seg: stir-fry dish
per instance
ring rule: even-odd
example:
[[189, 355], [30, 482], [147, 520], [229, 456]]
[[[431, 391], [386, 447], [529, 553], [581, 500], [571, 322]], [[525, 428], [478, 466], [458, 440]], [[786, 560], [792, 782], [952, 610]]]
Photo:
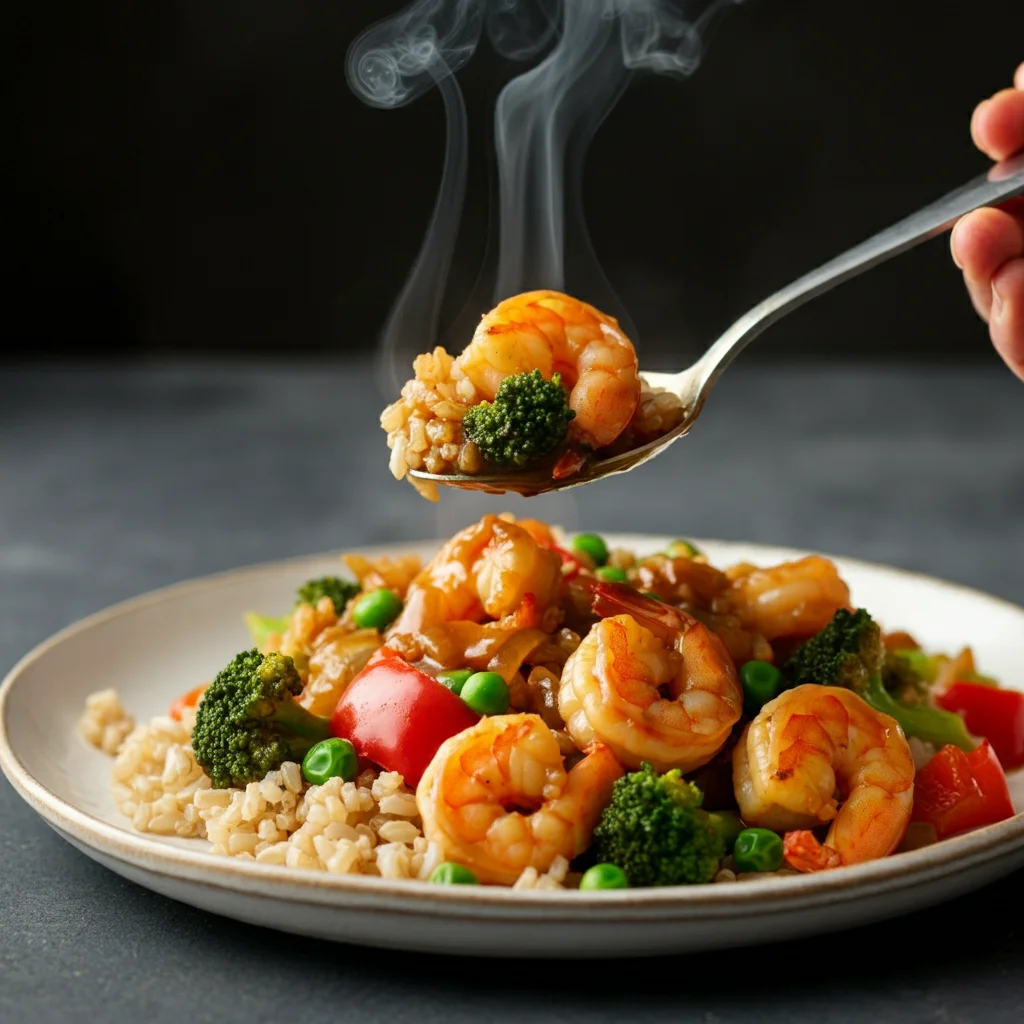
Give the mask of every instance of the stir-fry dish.
[[[468, 346], [455, 358], [439, 347], [413, 361], [414, 377], [403, 387], [400, 399], [386, 408], [380, 417], [391, 450], [390, 469], [398, 480], [414, 469], [441, 476], [455, 473], [477, 475], [492, 469], [548, 472], [558, 480], [577, 474], [589, 458], [638, 448], [670, 431], [682, 421], [683, 408], [677, 395], [648, 387], [640, 377], [635, 347], [614, 318], [577, 299], [555, 291], [532, 291], [506, 299], [483, 317]], [[437, 501], [437, 490], [433, 481], [409, 478], [424, 497]]]
[[589, 890], [716, 883], [830, 869], [879, 859], [1013, 816], [1005, 772], [1024, 765], [1024, 696], [979, 673], [969, 647], [952, 656], [924, 651], [906, 632], [888, 632], [857, 604], [833, 562], [818, 555], [763, 568], [741, 563], [721, 570], [685, 540], [649, 556], [612, 549], [595, 533], [567, 538], [540, 521], [488, 514], [447, 541], [432, 559], [344, 557], [353, 580], [333, 576], [306, 582], [282, 616], [248, 615], [252, 641], [203, 685], [175, 697], [168, 714], [136, 727], [112, 690], [91, 696], [80, 728], [87, 740], [115, 757], [112, 786], [117, 806], [141, 832], [206, 839], [216, 854], [299, 868], [439, 883]]

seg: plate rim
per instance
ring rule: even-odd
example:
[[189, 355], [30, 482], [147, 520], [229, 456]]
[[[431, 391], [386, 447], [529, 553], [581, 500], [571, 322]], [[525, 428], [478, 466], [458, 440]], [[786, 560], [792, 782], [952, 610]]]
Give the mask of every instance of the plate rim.
[[[515, 889], [494, 886], [446, 887], [425, 885], [420, 881], [315, 872], [210, 855], [208, 847], [193, 850], [170, 845], [160, 837], [112, 824], [63, 799], [34, 777], [16, 754], [8, 729], [8, 700], [23, 673], [54, 647], [109, 620], [154, 605], [251, 576], [270, 575], [341, 557], [342, 553], [422, 552], [445, 542], [434, 538], [350, 547], [249, 564], [175, 582], [114, 603], [73, 622], [36, 644], [13, 665], [0, 684], [0, 766], [15, 790], [58, 834], [67, 834], [100, 853], [151, 874], [206, 887], [243, 893], [259, 882], [262, 896], [325, 906], [367, 901], [398, 912], [442, 913], [453, 920], [461, 909], [476, 921], [482, 913], [531, 916], [539, 910], [557, 908], [560, 921], [592, 921], [607, 911], [616, 921], [668, 910], [682, 917], [729, 919], [757, 907], [771, 913], [781, 904], [791, 909], [813, 908], [825, 900], [845, 902], [864, 894], [910, 889], [962, 869], [973, 868], [1020, 853], [1024, 843], [1024, 809], [1007, 820], [919, 849], [832, 871], [704, 885], [601, 891]], [[819, 553], [858, 569], [893, 574], [996, 604], [1024, 618], [1024, 606], [972, 587], [916, 571], [842, 555], [756, 542], [694, 537], [697, 546], [752, 549], [787, 558]], [[616, 543], [665, 542], [670, 535], [606, 530], [605, 536]]]

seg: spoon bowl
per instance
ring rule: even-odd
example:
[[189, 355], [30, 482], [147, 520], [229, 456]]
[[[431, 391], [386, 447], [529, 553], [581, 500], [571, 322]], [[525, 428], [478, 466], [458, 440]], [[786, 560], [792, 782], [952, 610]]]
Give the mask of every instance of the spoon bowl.
[[824, 264], [771, 295], [735, 321], [695, 363], [677, 374], [639, 372], [649, 388], [670, 391], [680, 398], [684, 412], [682, 422], [666, 434], [638, 448], [601, 458], [591, 455], [577, 473], [555, 480], [549, 467], [482, 474], [433, 474], [412, 470], [410, 476], [439, 485], [499, 494], [511, 491], [527, 496], [589, 484], [603, 477], [623, 473], [644, 464], [691, 430], [712, 387], [730, 364], [752, 340], [779, 319], [832, 288], [948, 230], [962, 216], [978, 208], [997, 205], [1024, 193], [1024, 152], [995, 164], [985, 173]]

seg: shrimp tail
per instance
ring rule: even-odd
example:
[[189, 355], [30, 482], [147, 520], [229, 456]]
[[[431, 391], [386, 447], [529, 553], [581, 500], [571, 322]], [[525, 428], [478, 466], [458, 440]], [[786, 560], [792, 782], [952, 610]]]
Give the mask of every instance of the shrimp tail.
[[582, 588], [591, 591], [591, 610], [598, 616], [605, 618], [620, 614], [628, 614], [660, 639], [672, 643], [679, 633], [695, 620], [668, 604], [640, 593], [632, 587], [625, 584], [603, 581], [596, 581], [588, 578], [579, 581]]
[[810, 830], [796, 830], [785, 833], [783, 844], [784, 858], [790, 866], [801, 872], [808, 873], [842, 866], [843, 860], [840, 853], [819, 841]]

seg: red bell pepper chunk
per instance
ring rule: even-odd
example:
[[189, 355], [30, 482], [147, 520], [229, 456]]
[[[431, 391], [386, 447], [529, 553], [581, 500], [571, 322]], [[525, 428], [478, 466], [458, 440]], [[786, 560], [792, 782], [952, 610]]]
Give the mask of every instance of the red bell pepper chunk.
[[416, 786], [439, 747], [448, 738], [476, 724], [480, 717], [460, 698], [435, 679], [411, 666], [392, 650], [382, 646], [344, 691], [331, 718], [330, 727], [333, 735], [350, 740], [359, 755], [376, 763], [386, 770], [400, 773], [408, 785]]
[[208, 686], [209, 685], [204, 683], [196, 687], [184, 694], [178, 697], [172, 704], [169, 711], [170, 718], [180, 721], [186, 711], [195, 708], [198, 704]]
[[916, 774], [912, 820], [933, 825], [940, 839], [1009, 818], [1015, 813], [1005, 775], [993, 749], [986, 739], [975, 751], [967, 753], [952, 745], [945, 746]]
[[944, 709], [961, 715], [969, 732], [974, 735], [987, 738], [1002, 765], [1007, 771], [1024, 765], [1024, 693], [969, 681], [955, 681], [941, 694], [936, 697], [936, 703]]

